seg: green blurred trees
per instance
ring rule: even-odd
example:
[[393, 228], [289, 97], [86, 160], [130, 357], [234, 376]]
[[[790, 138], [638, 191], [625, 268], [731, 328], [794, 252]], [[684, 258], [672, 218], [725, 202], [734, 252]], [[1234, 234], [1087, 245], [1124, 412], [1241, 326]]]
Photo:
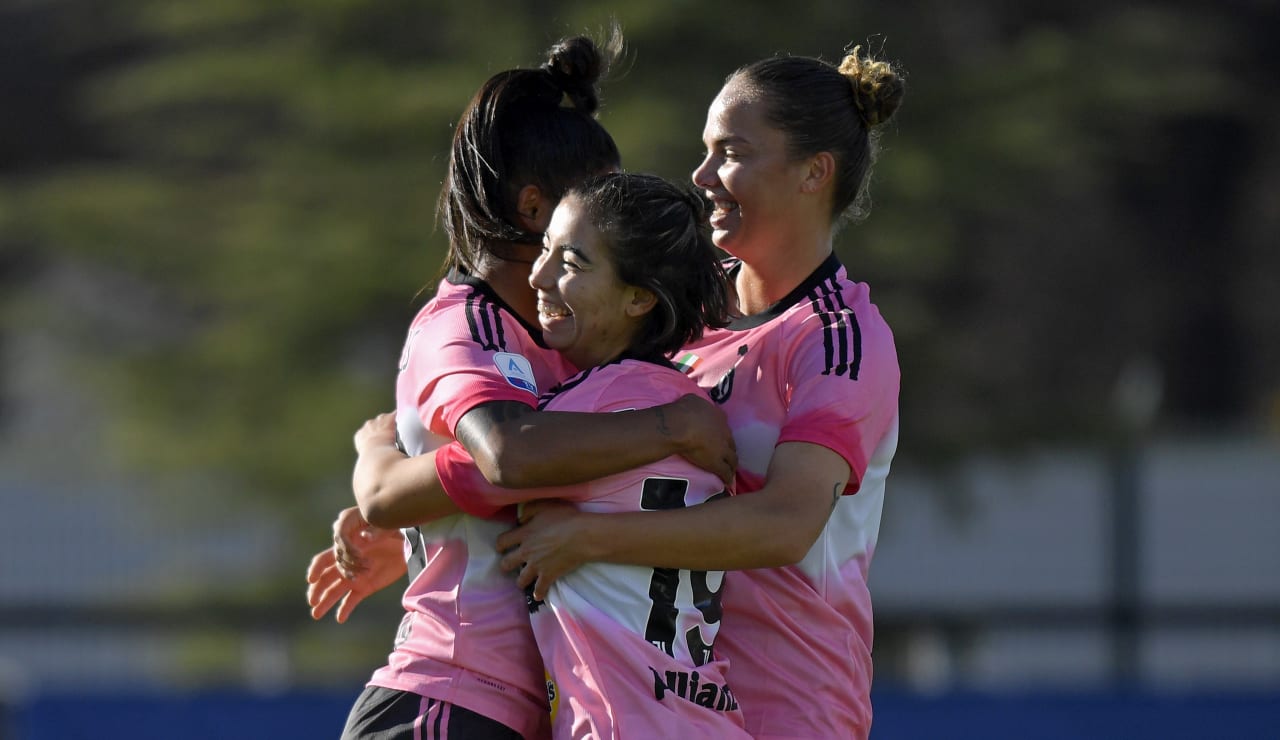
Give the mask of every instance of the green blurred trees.
[[[0, 159], [0, 302], [8, 336], [41, 322], [72, 350], [77, 374], [108, 406], [110, 453], [158, 477], [209, 475], [227, 491], [288, 511], [302, 527], [322, 526], [344, 500], [352, 430], [366, 417], [389, 406], [402, 330], [434, 280], [444, 245], [432, 217], [453, 122], [478, 84], [499, 68], [535, 64], [556, 37], [602, 28], [611, 18], [606, 2], [425, 3], [394, 0], [183, 3], [65, 1], [9, 4], [0, 14], [12, 42], [1, 75], [6, 96]], [[663, 1], [618, 10], [631, 54], [607, 87], [602, 119], [619, 141], [627, 167], [683, 179], [698, 161], [704, 108], [733, 67], [779, 51], [837, 59], [847, 43], [863, 43], [905, 66], [909, 99], [884, 136], [870, 219], [843, 231], [837, 248], [854, 276], [866, 280], [897, 335], [904, 370], [902, 459], [930, 463], [979, 447], [1090, 437], [1107, 429], [1111, 386], [1129, 361], [1151, 357], [1168, 379], [1165, 423], [1255, 423], [1267, 420], [1280, 356], [1276, 236], [1280, 156], [1275, 140], [1276, 10], [1260, 3], [1079, 4], [1048, 10], [995, 2], [960, 5], [922, 1], [872, 8], [820, 2], [802, 12], [773, 4]]]

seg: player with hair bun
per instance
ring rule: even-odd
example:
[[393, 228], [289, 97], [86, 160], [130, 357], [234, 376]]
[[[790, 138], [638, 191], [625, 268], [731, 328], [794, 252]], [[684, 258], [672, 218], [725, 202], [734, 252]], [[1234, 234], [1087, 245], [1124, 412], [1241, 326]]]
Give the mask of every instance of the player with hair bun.
[[[611, 173], [571, 188], [557, 207], [529, 280], [539, 296], [539, 319], [545, 341], [581, 371], [544, 395], [539, 407], [547, 412], [611, 413], [647, 408], [702, 391], [666, 358], [709, 328], [728, 324], [729, 290], [705, 221], [705, 204], [699, 196], [651, 175]], [[530, 617], [546, 670], [554, 738], [613, 738], [643, 740], [664, 737], [746, 740], [741, 711], [726, 676], [727, 662], [715, 653], [723, 573], [597, 563], [584, 566], [554, 583], [544, 600], [529, 601]], [[466, 512], [487, 517], [504, 507], [546, 497], [567, 501], [584, 511], [611, 513], [694, 506], [725, 495], [722, 480], [676, 456], [575, 486], [516, 490], [496, 487], [486, 481], [457, 441], [435, 451], [435, 464], [454, 471], [447, 494]], [[406, 458], [393, 451], [394, 435], [384, 416], [371, 421], [361, 432], [361, 463], [383, 481], [411, 481], [428, 458]], [[416, 517], [428, 492], [385, 483], [355, 489], [362, 508], [375, 507], [394, 516]]]
[[[716, 656], [729, 659], [729, 685], [743, 713], [747, 732], [757, 738], [867, 738], [870, 727], [872, 612], [866, 579], [878, 532], [887, 474], [897, 445], [899, 370], [892, 334], [871, 300], [866, 284], [852, 281], [832, 249], [837, 226], [864, 213], [879, 127], [889, 120], [903, 100], [903, 79], [892, 65], [863, 55], [857, 47], [837, 66], [804, 57], [773, 57], [732, 72], [709, 109], [703, 137], [708, 154], [692, 176], [714, 206], [709, 220], [715, 244], [732, 256], [727, 266], [739, 315], [725, 328], [707, 331], [673, 358], [726, 411], [738, 448], [737, 495], [672, 510], [597, 513], [542, 500], [524, 505], [520, 526], [498, 538], [503, 568], [520, 571], [519, 582], [543, 599], [557, 579], [586, 563], [630, 564], [675, 573], [674, 592], [691, 593], [694, 572], [727, 570]], [[418, 489], [420, 502], [436, 500], [440, 489], [465, 490], [476, 469], [448, 454], [435, 457], [435, 477], [425, 474], [400, 487]], [[615, 474], [629, 469], [627, 442], [619, 442], [598, 462]], [[606, 446], [587, 429], [565, 448]], [[653, 697], [662, 700], [681, 679], [654, 682]]]
[[[738, 449], [737, 495], [679, 510], [601, 515], [538, 501], [525, 507], [522, 526], [499, 539], [505, 567], [520, 571], [521, 582], [546, 595], [551, 583], [585, 563], [609, 562], [673, 569], [727, 569], [718, 651], [729, 660], [729, 681], [744, 713], [747, 731], [755, 738], [867, 738], [871, 726], [872, 608], [866, 579], [878, 534], [887, 474], [897, 445], [900, 373], [892, 333], [870, 298], [868, 285], [851, 280], [832, 247], [840, 223], [863, 214], [879, 128], [891, 118], [903, 98], [904, 85], [897, 69], [854, 48], [837, 66], [811, 58], [783, 56], [758, 61], [731, 73], [709, 109], [703, 135], [707, 154], [692, 176], [714, 206], [710, 219], [715, 244], [732, 256], [727, 265], [740, 317], [688, 344], [675, 360], [727, 412]], [[437, 465], [447, 487], [453, 472]]]
[[[536, 295], [528, 280], [553, 210], [565, 192], [588, 177], [619, 168], [617, 145], [594, 117], [598, 104], [597, 84], [618, 44], [603, 48], [583, 36], [556, 43], [542, 68], [509, 70], [492, 76], [471, 99], [456, 130], [439, 211], [450, 242], [445, 274], [434, 296], [412, 321], [404, 347], [396, 389], [395, 437], [405, 453], [419, 456], [455, 439], [487, 470], [511, 482], [538, 486], [569, 441], [584, 453], [575, 469], [584, 481], [614, 472], [598, 464], [619, 440], [625, 445], [628, 468], [683, 454], [726, 479], [733, 474], [732, 446], [721, 412], [693, 393], [659, 407], [615, 414], [562, 414], [536, 411], [539, 394], [576, 370], [543, 342]], [[334, 524], [334, 546], [314, 556], [308, 570], [308, 602], [316, 619], [337, 605], [341, 622], [362, 599], [408, 574], [403, 618], [387, 663], [375, 672], [350, 712], [342, 738], [358, 738], [545, 738], [549, 732], [545, 683], [522, 592], [500, 567], [494, 540], [515, 521], [513, 517], [483, 518], [464, 514], [449, 503], [401, 521], [378, 507], [344, 510]], [[672, 434], [668, 420], [677, 420], [680, 434]]]

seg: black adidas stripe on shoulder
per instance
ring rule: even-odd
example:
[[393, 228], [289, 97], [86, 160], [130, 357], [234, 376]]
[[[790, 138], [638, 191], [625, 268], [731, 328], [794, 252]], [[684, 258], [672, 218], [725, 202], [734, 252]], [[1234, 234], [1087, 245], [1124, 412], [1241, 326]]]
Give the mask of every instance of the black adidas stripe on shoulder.
[[482, 291], [474, 290], [466, 297], [466, 314], [472, 340], [481, 345], [482, 349], [488, 351], [506, 351], [506, 345], [505, 327], [504, 327], [498, 304]]
[[861, 331], [855, 314], [846, 304], [841, 293], [839, 280], [833, 276], [819, 283], [807, 296], [813, 311], [822, 320], [825, 355], [824, 375], [845, 375], [854, 381], [858, 378], [862, 356]]

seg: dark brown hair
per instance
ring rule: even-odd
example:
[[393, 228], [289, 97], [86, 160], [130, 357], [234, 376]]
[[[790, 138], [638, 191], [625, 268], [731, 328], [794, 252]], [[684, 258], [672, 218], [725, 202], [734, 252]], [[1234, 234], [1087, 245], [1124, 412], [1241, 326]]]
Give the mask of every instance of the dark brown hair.
[[706, 202], [697, 193], [653, 175], [628, 173], [612, 173], [593, 177], [570, 189], [566, 196], [577, 198], [587, 219], [600, 231], [616, 274], [623, 283], [649, 290], [657, 299], [657, 306], [648, 313], [627, 354], [644, 360], [668, 356], [702, 335], [705, 327], [722, 327], [728, 323], [730, 302], [728, 282], [710, 235]]
[[598, 83], [621, 50], [621, 35], [615, 27], [603, 48], [587, 37], [564, 38], [549, 50], [547, 61], [538, 69], [515, 68], [493, 75], [477, 92], [462, 115], [453, 138], [448, 171], [436, 210], [450, 241], [444, 268], [474, 273], [486, 253], [505, 259], [497, 250], [500, 242], [538, 243], [542, 237], [517, 226], [516, 199], [521, 187], [535, 184], [549, 199], [558, 200], [568, 187], [586, 176], [619, 167], [620, 155], [612, 137], [594, 117], [599, 106]]

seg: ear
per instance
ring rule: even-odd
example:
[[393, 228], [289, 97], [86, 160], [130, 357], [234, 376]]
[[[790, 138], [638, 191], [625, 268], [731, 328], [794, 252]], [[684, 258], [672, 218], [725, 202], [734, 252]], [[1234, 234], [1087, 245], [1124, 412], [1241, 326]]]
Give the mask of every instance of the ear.
[[834, 158], [830, 152], [823, 151], [811, 156], [807, 163], [807, 170], [801, 183], [801, 193], [816, 193], [820, 191], [833, 181], [835, 174], [835, 165]]
[[657, 298], [653, 292], [644, 288], [633, 286], [629, 286], [626, 294], [624, 308], [628, 317], [637, 318], [649, 313], [656, 306]]
[[540, 234], [545, 232], [549, 224], [554, 205], [549, 199], [545, 197], [538, 186], [530, 184], [522, 187], [517, 196], [516, 209], [520, 227], [527, 231]]

